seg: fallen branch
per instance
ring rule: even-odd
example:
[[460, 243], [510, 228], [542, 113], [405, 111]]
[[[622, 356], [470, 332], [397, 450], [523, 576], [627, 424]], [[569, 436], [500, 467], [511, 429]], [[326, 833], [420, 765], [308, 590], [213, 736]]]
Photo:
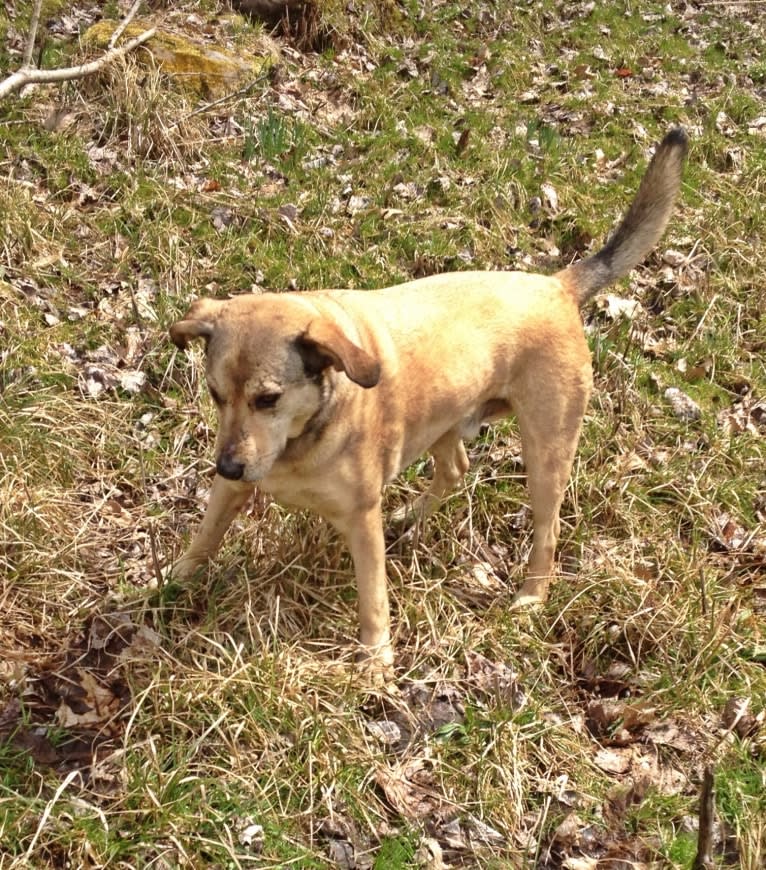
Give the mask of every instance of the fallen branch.
[[115, 47], [117, 42], [137, 12], [143, 0], [136, 0], [122, 21], [115, 30], [112, 35], [107, 46], [109, 50]]
[[22, 63], [22, 68], [32, 68], [32, 58], [40, 16], [41, 14], [42, 0], [36, 0], [32, 12], [30, 24], [30, 30], [28, 36]]
[[152, 28], [120, 46], [109, 49], [105, 54], [93, 61], [76, 66], [58, 69], [39, 69], [25, 66], [9, 76], [0, 83], [0, 99], [5, 97], [29, 84], [38, 83], [51, 83], [72, 80], [82, 78], [97, 72], [116, 59], [126, 54], [147, 41], [156, 34], [156, 29]]

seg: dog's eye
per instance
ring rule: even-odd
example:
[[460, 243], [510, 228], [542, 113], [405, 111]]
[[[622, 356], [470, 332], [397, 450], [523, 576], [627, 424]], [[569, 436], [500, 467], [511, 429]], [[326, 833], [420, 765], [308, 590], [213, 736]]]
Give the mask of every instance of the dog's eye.
[[214, 388], [208, 385], [208, 389], [211, 397], [213, 401], [217, 406], [221, 406], [223, 403], [222, 397], [220, 395]]
[[252, 407], [258, 410], [270, 409], [275, 407], [282, 394], [275, 392], [261, 394], [253, 398], [251, 402]]

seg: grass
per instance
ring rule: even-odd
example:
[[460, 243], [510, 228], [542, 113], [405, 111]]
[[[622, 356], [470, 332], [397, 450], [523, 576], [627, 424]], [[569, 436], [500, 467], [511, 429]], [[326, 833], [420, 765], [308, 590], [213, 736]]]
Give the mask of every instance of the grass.
[[[203, 107], [131, 58], [102, 76], [8, 99], [0, 109], [0, 662], [0, 867], [328, 867], [395, 868], [453, 866], [565, 868], [585, 859], [688, 869], [696, 851], [697, 798], [702, 765], [714, 764], [717, 796], [716, 866], [761, 867], [764, 855], [764, 639], [766, 315], [762, 194], [766, 147], [758, 117], [766, 32], [756, 7], [672, 4], [465, 4], [434, 0], [428, 17], [410, 0], [357, 10], [326, 3], [307, 38], [320, 53], [289, 51], [272, 77], [218, 105]], [[652, 145], [672, 123], [684, 123], [693, 140], [680, 203], [662, 246], [613, 293], [642, 303], [633, 319], [614, 318], [598, 303], [584, 313], [597, 383], [562, 515], [561, 576], [543, 613], [518, 616], [507, 609], [531, 541], [514, 425], [497, 426], [474, 441], [466, 486], [414, 537], [390, 541], [388, 562], [398, 671], [395, 686], [371, 692], [354, 672], [355, 594], [349, 557], [324, 523], [258, 499], [229, 535], [212, 569], [185, 588], [157, 585], [157, 566], [179, 553], [199, 519], [209, 484], [214, 421], [199, 353], [177, 354], [165, 330], [196, 295], [331, 286], [370, 288], [454, 268], [553, 270], [600, 244], [633, 192]], [[12, 27], [24, 34], [30, 4], [16, 2], [16, 20], [0, 12], [0, 68], [14, 69]], [[429, 463], [419, 461], [386, 494], [391, 511], [423, 485]], [[676, 419], [662, 394], [676, 385], [699, 404], [703, 416], [690, 424]], [[192, 10], [225, 42], [227, 32], [209, 3], [174, 6], [174, 27]], [[44, 63], [78, 57], [76, 40], [49, 36]], [[261, 28], [244, 20], [232, 26], [239, 45]], [[60, 128], [43, 122], [64, 106], [75, 121]], [[750, 704], [735, 722], [725, 711], [738, 698]], [[124, 377], [144, 374], [137, 392]]]

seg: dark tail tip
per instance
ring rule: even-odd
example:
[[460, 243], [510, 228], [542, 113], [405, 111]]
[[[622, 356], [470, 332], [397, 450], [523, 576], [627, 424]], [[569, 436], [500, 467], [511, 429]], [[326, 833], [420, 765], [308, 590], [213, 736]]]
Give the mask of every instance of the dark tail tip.
[[689, 139], [683, 127], [673, 127], [665, 136], [658, 146], [657, 151], [678, 151], [679, 155], [682, 160], [686, 157], [686, 153], [689, 149]]
[[683, 167], [688, 149], [689, 141], [686, 131], [681, 126], [670, 129], [658, 145], [631, 204], [614, 234], [598, 253], [567, 268], [559, 274], [572, 289], [581, 305], [592, 295], [625, 275], [642, 260], [657, 243], [663, 234], [680, 187]]
[[661, 146], [678, 147], [682, 149], [684, 153], [688, 150], [689, 138], [684, 128], [679, 126], [673, 128], [666, 134], [661, 143]]

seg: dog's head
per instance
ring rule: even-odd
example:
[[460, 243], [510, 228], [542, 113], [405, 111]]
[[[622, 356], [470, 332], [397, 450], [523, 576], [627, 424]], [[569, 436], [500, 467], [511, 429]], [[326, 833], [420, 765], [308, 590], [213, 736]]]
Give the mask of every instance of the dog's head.
[[265, 293], [259, 296], [241, 296], [228, 300], [201, 299], [193, 303], [185, 317], [170, 327], [171, 339], [182, 350], [193, 339], [204, 339], [206, 347], [206, 375], [209, 391], [218, 411], [219, 427], [216, 445], [216, 468], [219, 474], [232, 480], [257, 481], [268, 475], [274, 463], [284, 452], [289, 440], [299, 437], [320, 410], [326, 390], [326, 379], [330, 370], [341, 372], [357, 385], [368, 389], [378, 384], [380, 365], [366, 351], [356, 344], [334, 320], [316, 315], [316, 309], [298, 296]]

